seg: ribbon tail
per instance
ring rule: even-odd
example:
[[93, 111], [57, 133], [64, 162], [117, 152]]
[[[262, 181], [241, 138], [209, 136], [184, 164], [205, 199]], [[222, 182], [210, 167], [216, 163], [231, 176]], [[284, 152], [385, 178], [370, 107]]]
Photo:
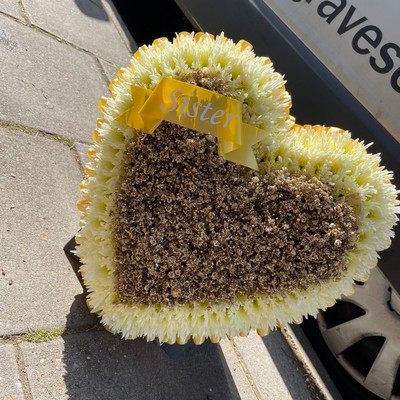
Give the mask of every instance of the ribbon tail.
[[160, 124], [161, 120], [160, 118], [155, 118], [147, 116], [141, 115], [140, 111], [143, 106], [151, 95], [152, 91], [133, 85], [131, 87], [131, 93], [133, 104], [129, 109], [114, 119], [120, 122], [124, 123], [128, 126], [134, 129], [140, 130], [146, 133], [152, 133], [157, 127]]
[[162, 121], [162, 119], [158, 118], [151, 117], [147, 115], [143, 115], [140, 109], [139, 113], [142, 123], [142, 128], [141, 130], [149, 134], [153, 133]]
[[226, 160], [245, 166], [254, 170], [258, 171], [258, 164], [251, 148], [242, 147], [238, 149], [222, 155]]
[[268, 137], [268, 132], [251, 125], [243, 124], [242, 146], [239, 148], [229, 152], [222, 154], [225, 159], [250, 168], [258, 171], [258, 164], [253, 151], [252, 146]]
[[133, 121], [133, 108], [131, 108], [129, 109], [115, 118], [116, 121], [120, 122], [132, 127]]

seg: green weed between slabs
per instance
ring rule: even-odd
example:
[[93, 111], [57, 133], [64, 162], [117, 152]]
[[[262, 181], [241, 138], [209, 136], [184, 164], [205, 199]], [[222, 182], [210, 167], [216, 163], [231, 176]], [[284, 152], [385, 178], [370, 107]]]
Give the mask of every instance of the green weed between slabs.
[[64, 335], [65, 331], [65, 328], [53, 328], [49, 329], [41, 329], [27, 333], [26, 336], [27, 341], [33, 343], [38, 343], [50, 341], [55, 339]]
[[74, 146], [75, 142], [74, 138], [70, 136], [62, 135], [56, 135], [22, 125], [17, 123], [6, 121], [0, 121], [0, 127], [5, 128], [16, 130], [30, 135], [37, 136], [46, 137], [57, 141], [71, 148]]
[[74, 146], [75, 142], [73, 138], [69, 136], [57, 135], [55, 137], [57, 141], [58, 141], [61, 143], [66, 145], [70, 148], [72, 148]]

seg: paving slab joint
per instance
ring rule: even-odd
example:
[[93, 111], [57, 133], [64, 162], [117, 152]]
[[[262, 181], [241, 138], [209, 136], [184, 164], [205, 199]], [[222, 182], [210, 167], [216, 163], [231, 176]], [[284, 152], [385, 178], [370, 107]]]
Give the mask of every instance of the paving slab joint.
[[[24, 8], [20, 10], [23, 16], [24, 20], [15, 17], [8, 14], [4, 14], [8, 17], [12, 19], [16, 22], [23, 25], [28, 27], [52, 39], [69, 46], [76, 50], [90, 55], [96, 59], [97, 58], [92, 52], [77, 45], [55, 34], [46, 30], [39, 26], [34, 24], [30, 21]], [[21, 5], [23, 8], [22, 2]]]
[[15, 334], [3, 334], [0, 338], [0, 343], [7, 344], [11, 344], [17, 347], [20, 343], [27, 342], [34, 343], [38, 343], [49, 342], [56, 339], [60, 337], [64, 337], [76, 334], [105, 331], [105, 329], [100, 322], [96, 322], [95, 324], [91, 324], [78, 327], [70, 328], [65, 326], [61, 327], [38, 329], [33, 330], [28, 327], [27, 332]]
[[55, 140], [71, 149], [73, 148], [75, 143], [75, 139], [70, 136], [66, 135], [61, 135], [48, 132], [34, 128], [17, 123], [8, 121], [0, 120], [0, 127], [13, 130], [33, 136], [38, 136], [53, 140]]
[[18, 0], [18, 4], [20, 11], [21, 14], [24, 19], [27, 26], [31, 26], [32, 25], [25, 8], [22, 0]]
[[70, 42], [67, 40], [48, 31], [34, 24], [30, 24], [29, 26], [33, 29], [40, 33], [45, 35], [59, 42], [67, 45], [73, 48], [78, 51], [89, 54], [93, 56], [95, 56], [90, 51]]
[[238, 361], [249, 383], [251, 388], [253, 391], [253, 393], [257, 400], [263, 400], [263, 397], [258, 388], [243, 358], [239, 349], [234, 340], [235, 339], [229, 338], [229, 340], [236, 355]]
[[74, 144], [70, 149], [76, 161], [77, 162], [82, 175], [82, 179], [83, 179], [85, 174], [84, 171], [85, 167], [85, 163], [83, 162], [81, 156], [80, 158], [79, 152], [76, 146], [76, 144]]
[[93, 54], [93, 57], [101, 75], [103, 79], [107, 86], [108, 87], [110, 83], [110, 81], [99, 59], [96, 55]]
[[15, 355], [19, 378], [20, 383], [21, 381], [22, 389], [25, 400], [33, 400], [33, 396], [32, 394], [30, 385], [26, 370], [26, 368], [23, 357], [22, 351], [19, 345], [19, 341], [14, 341], [13, 343]]

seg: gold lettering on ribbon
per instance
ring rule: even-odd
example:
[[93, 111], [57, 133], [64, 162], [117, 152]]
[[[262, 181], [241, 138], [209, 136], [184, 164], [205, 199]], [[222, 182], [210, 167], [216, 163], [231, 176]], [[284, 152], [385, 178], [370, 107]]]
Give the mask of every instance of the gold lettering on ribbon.
[[268, 132], [242, 122], [242, 110], [241, 103], [236, 100], [197, 86], [166, 77], [164, 76], [153, 92], [149, 90], [133, 85], [131, 87], [133, 106], [115, 119], [133, 128], [150, 134], [155, 130], [162, 120], [165, 120], [202, 133], [211, 134], [218, 138], [218, 147], [219, 155], [232, 162], [258, 170], [258, 166], [252, 149], [253, 145], [267, 137]]

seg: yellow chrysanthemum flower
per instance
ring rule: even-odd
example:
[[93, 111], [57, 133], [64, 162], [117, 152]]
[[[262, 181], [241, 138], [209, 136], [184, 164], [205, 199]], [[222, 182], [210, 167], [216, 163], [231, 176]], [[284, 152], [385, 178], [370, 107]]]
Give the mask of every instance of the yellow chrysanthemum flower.
[[[93, 136], [95, 144], [89, 151], [90, 162], [85, 168], [86, 178], [81, 186], [82, 198], [77, 205], [82, 212], [77, 253], [82, 262], [81, 273], [89, 292], [88, 304], [92, 311], [99, 314], [108, 329], [127, 338], [145, 337], [149, 340], [184, 343], [192, 337], [197, 345], [207, 338], [215, 343], [227, 335], [247, 334], [251, 328], [264, 335], [277, 325], [301, 321], [303, 316], [332, 305], [343, 294], [351, 294], [354, 280], [367, 280], [369, 269], [376, 265], [377, 252], [389, 246], [398, 210], [397, 192], [391, 182], [391, 174], [382, 167], [378, 156], [367, 153], [365, 145], [339, 129], [295, 125], [289, 113], [291, 103], [281, 75], [275, 72], [269, 59], [255, 56], [249, 44], [243, 40], [236, 44], [223, 36], [181, 33], [171, 42], [163, 38], [139, 49], [128, 68], [121, 70], [111, 85], [112, 98], [100, 100], [102, 115]], [[253, 148], [261, 171], [256, 172], [218, 157], [216, 140], [211, 136], [169, 123], [162, 123], [150, 136], [128, 126], [118, 118], [136, 104], [131, 91], [132, 85], [153, 91], [164, 76], [202, 87], [238, 101], [242, 106], [242, 122], [266, 131], [268, 136]]]

